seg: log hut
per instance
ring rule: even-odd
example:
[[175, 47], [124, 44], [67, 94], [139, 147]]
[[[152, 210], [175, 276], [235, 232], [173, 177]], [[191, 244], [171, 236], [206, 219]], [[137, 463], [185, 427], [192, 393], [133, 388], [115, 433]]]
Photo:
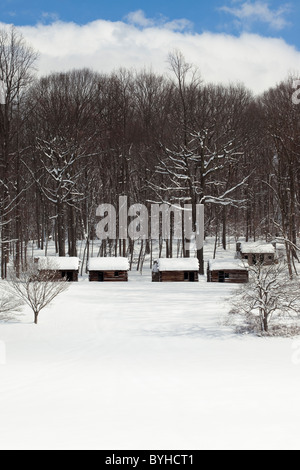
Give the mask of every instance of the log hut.
[[237, 245], [237, 257], [248, 262], [249, 266], [253, 266], [259, 264], [263, 264], [267, 266], [274, 264], [277, 262], [276, 252], [276, 248], [272, 244], [262, 243], [250, 243], [252, 242], [243, 243], [239, 242]]
[[55, 272], [55, 277], [58, 281], [63, 278], [66, 278], [68, 282], [78, 282], [80, 262], [79, 258], [75, 257], [40, 257], [34, 261], [36, 261], [38, 265], [38, 269], [40, 273]]
[[249, 282], [249, 274], [247, 266], [239, 260], [223, 260], [210, 260], [208, 263], [207, 274], [207, 278], [208, 282], [221, 283], [226, 283], [241, 284]]
[[198, 259], [194, 258], [173, 258], [171, 259], [160, 259], [154, 262], [152, 276], [152, 282], [199, 282], [199, 263]]
[[113, 257], [100, 257], [98, 258], [91, 258], [88, 263], [89, 277], [89, 282], [128, 282], [129, 262], [127, 258]]

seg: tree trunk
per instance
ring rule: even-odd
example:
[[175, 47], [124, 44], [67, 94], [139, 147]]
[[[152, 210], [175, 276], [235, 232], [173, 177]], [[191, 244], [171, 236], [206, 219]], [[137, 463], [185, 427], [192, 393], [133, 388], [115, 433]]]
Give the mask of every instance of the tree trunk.
[[57, 224], [58, 244], [58, 252], [60, 257], [64, 257], [66, 256], [65, 247], [65, 237], [64, 220], [63, 205], [60, 203], [58, 203], [57, 210]]
[[76, 221], [75, 208], [72, 206], [70, 207], [69, 208], [69, 256], [73, 257], [77, 257], [77, 238]]
[[264, 316], [263, 324], [264, 328], [264, 332], [268, 333], [268, 317], [265, 313]]
[[204, 269], [204, 250], [203, 248], [199, 250], [197, 250], [197, 257], [199, 261], [199, 271], [200, 275], [204, 275], [205, 274]]
[[223, 212], [223, 219], [222, 236], [222, 245], [224, 250], [228, 249], [227, 248], [227, 241], [226, 237], [227, 225], [227, 210], [225, 206], [224, 205]]

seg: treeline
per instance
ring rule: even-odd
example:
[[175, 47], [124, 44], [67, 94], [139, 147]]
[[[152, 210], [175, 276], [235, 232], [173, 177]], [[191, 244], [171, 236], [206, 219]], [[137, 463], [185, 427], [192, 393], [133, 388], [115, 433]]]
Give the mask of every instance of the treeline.
[[[8, 262], [13, 259], [18, 273], [26, 261], [29, 241], [35, 240], [39, 248], [45, 248], [51, 236], [55, 242], [59, 256], [77, 256], [77, 240], [85, 240], [87, 257], [90, 243], [95, 238], [96, 208], [100, 203], [110, 203], [117, 207], [119, 196], [128, 195], [129, 204], [138, 203], [148, 206], [153, 202], [181, 205], [191, 204], [193, 215], [198, 202], [206, 205], [206, 234], [216, 236], [226, 249], [228, 236], [273, 239], [277, 237], [287, 244], [290, 270], [297, 255], [297, 238], [299, 230], [299, 203], [300, 107], [292, 103], [293, 84], [291, 79], [255, 98], [243, 85], [224, 86], [204, 83], [195, 67], [187, 63], [179, 51], [169, 55], [169, 76], [162, 76], [149, 71], [121, 70], [105, 75], [87, 69], [53, 74], [38, 79], [35, 74], [36, 54], [14, 28], [0, 32], [0, 76], [3, 86], [0, 110], [0, 183], [1, 275], [6, 278]], [[127, 255], [133, 251], [133, 243], [107, 241], [102, 243], [101, 254]], [[167, 256], [189, 255], [184, 239], [180, 247], [167, 243]], [[140, 249], [146, 253], [152, 249], [148, 242]], [[198, 257], [203, 270], [203, 252], [197, 252]]]

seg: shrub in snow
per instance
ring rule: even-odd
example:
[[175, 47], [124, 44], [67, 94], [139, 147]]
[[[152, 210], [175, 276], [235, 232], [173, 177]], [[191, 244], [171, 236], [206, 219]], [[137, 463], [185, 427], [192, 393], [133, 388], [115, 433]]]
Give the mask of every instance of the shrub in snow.
[[[242, 321], [240, 330], [252, 331], [261, 334], [279, 335], [280, 333], [285, 336], [287, 335], [289, 330], [288, 323], [297, 321], [299, 316], [300, 308], [300, 284], [299, 279], [292, 280], [288, 274], [286, 267], [281, 264], [269, 266], [262, 264], [258, 264], [249, 268], [250, 274], [250, 282], [237, 291], [232, 301], [233, 307], [231, 314], [240, 316]], [[299, 334], [300, 328], [293, 324], [289, 327], [293, 330], [294, 334]]]
[[69, 285], [66, 278], [61, 279], [57, 279], [57, 275], [55, 269], [52, 269], [56, 266], [49, 265], [47, 270], [39, 271], [38, 266], [34, 263], [30, 263], [25, 271], [18, 276], [15, 271], [11, 271], [10, 274], [8, 283], [10, 292], [15, 294], [22, 302], [27, 304], [32, 310], [34, 314], [34, 321], [36, 325], [38, 322], [38, 317], [41, 311], [45, 308], [60, 294], [68, 289]]
[[19, 297], [8, 292], [0, 292], [0, 321], [7, 321], [12, 319], [17, 312], [20, 312], [20, 308], [23, 304], [23, 302]]

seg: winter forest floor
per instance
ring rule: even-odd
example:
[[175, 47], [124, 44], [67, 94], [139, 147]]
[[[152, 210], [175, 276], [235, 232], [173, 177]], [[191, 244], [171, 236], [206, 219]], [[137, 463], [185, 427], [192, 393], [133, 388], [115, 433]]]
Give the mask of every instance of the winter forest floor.
[[228, 298], [236, 286], [207, 284], [203, 277], [198, 284], [151, 284], [150, 271], [146, 269], [143, 276], [132, 271], [129, 284], [91, 284], [84, 278], [55, 300], [52, 307], [42, 312], [39, 326], [32, 325], [32, 315], [28, 309], [14, 322], [0, 324], [0, 345], [2, 349], [2, 363], [0, 358], [0, 449], [175, 449], [300, 449], [300, 443], [300, 341], [295, 339], [261, 338], [237, 335], [225, 322], [229, 308]]

